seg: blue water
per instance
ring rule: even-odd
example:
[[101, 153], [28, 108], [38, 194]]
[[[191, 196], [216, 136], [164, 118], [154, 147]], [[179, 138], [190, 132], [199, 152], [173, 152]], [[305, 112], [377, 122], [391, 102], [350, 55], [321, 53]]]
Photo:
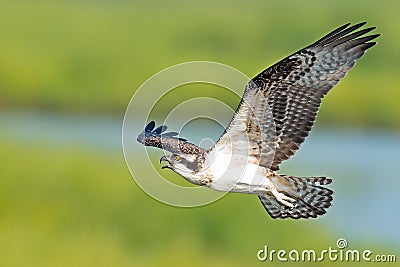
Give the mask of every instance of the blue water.
[[76, 146], [87, 147], [92, 149], [109, 150], [121, 150], [121, 135], [122, 119], [106, 117], [59, 115], [54, 115], [46, 113], [4, 112], [0, 112], [0, 138], [10, 138], [18, 140], [22, 142], [35, 142], [46, 143], [50, 145]]
[[[339, 236], [349, 240], [368, 241], [374, 240], [388, 244], [400, 246], [400, 232], [399, 228], [400, 216], [399, 208], [400, 204], [400, 154], [400, 134], [396, 133], [368, 130], [346, 130], [330, 129], [317, 127], [313, 131], [300, 150], [292, 159], [282, 164], [280, 172], [299, 176], [317, 176], [326, 175], [335, 179], [332, 187], [335, 191], [334, 205], [321, 222], [327, 224]], [[38, 142], [50, 145], [69, 146], [73, 145], [101, 151], [107, 153], [111, 151], [122, 154], [121, 137], [122, 118], [89, 117], [17, 112], [0, 112], [0, 138], [4, 140], [17, 140], [21, 142]], [[185, 128], [185, 137], [196, 142], [206, 137], [207, 131], [197, 131]], [[215, 128], [210, 138], [215, 140], [223, 129]], [[137, 125], [136, 129], [142, 129], [144, 125]]]

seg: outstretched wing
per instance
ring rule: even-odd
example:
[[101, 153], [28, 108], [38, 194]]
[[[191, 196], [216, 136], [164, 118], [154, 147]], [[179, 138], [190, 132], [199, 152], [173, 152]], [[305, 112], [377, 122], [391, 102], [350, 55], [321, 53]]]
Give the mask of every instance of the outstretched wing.
[[[236, 136], [244, 130], [234, 126], [241, 123], [246, 124], [245, 118], [250, 122], [255, 120], [259, 122], [254, 131], [253, 145], [259, 147], [256, 152], [262, 152], [262, 150], [276, 150], [272, 160], [269, 156], [260, 161], [260, 164], [273, 170], [278, 170], [281, 162], [287, 159], [295, 153], [308, 135], [314, 123], [322, 99], [334, 85], [338, 83], [354, 65], [357, 59], [361, 57], [368, 48], [372, 47], [376, 42], [369, 42], [379, 36], [378, 34], [360, 37], [376, 28], [372, 27], [356, 31], [366, 23], [365, 22], [349, 27], [350, 24], [343, 25], [309, 46], [287, 57], [264, 71], [251, 80], [256, 86], [247, 86], [242, 100], [227, 130], [220, 140], [226, 139], [225, 135]], [[271, 137], [267, 133], [256, 133], [266, 130], [272, 127], [275, 129], [276, 137], [275, 142], [271, 142]], [[252, 112], [244, 107], [243, 102], [248, 103], [257, 112]], [[268, 136], [266, 144], [261, 144], [260, 138], [263, 134]], [[273, 122], [270, 126], [262, 125], [269, 122], [270, 112], [272, 112]], [[267, 144], [271, 148], [262, 147]], [[263, 108], [256, 106], [262, 104]]]
[[286, 58], [261, 73], [253, 79], [257, 86], [268, 92], [268, 103], [272, 110], [276, 130], [277, 144], [275, 153], [271, 168], [278, 171], [280, 162], [287, 159], [295, 153], [308, 135], [314, 123], [322, 99], [334, 85], [338, 83], [355, 64], [356, 60], [362, 56], [367, 49], [376, 44], [370, 40], [379, 36], [379, 34], [363, 37], [359, 37], [376, 28], [372, 27], [356, 31], [367, 22], [363, 22], [350, 27], [349, 23], [333, 31], [316, 42]]

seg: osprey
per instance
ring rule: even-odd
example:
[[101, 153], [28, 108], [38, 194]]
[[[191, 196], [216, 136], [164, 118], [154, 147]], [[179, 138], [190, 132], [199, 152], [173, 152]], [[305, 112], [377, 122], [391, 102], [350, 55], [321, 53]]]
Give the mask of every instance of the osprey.
[[333, 191], [325, 186], [333, 181], [327, 177], [297, 177], [278, 174], [280, 163], [295, 154], [309, 133], [314, 123], [322, 99], [339, 80], [344, 77], [366, 50], [377, 43], [371, 41], [380, 35], [378, 34], [363, 36], [376, 27], [360, 29], [366, 22], [350, 26], [350, 22], [338, 28], [314, 43], [287, 57], [260, 73], [247, 84], [241, 101], [229, 125], [214, 146], [209, 149], [204, 149], [179, 137], [177, 132], [165, 132], [167, 127], [163, 125], [155, 129], [155, 123], [151, 120], [137, 139], [141, 144], [160, 148], [173, 153], [160, 158], [160, 163], [165, 160], [168, 164], [162, 167], [170, 169], [182, 176], [191, 183], [220, 191], [238, 192], [257, 195], [271, 218], [313, 218], [326, 213], [326, 209], [331, 206]]

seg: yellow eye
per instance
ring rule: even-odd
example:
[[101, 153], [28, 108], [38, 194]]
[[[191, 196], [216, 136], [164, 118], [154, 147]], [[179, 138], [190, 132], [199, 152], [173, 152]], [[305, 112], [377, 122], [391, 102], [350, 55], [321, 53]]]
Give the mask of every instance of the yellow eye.
[[180, 160], [180, 156], [176, 155], [175, 157], [175, 161], [179, 161]]

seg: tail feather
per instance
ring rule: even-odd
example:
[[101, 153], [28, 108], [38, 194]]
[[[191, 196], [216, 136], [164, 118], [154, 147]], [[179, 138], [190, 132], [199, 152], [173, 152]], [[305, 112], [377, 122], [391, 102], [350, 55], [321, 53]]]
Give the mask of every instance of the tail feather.
[[331, 183], [332, 179], [325, 177], [306, 177], [279, 176], [271, 179], [278, 190], [280, 192], [296, 200], [295, 207], [291, 208], [280, 202], [271, 194], [269, 193], [258, 196], [266, 210], [272, 218], [277, 219], [294, 218], [292, 219], [311, 218], [315, 218], [326, 213], [326, 209], [330, 207], [333, 199], [332, 195], [333, 191], [323, 186]]

